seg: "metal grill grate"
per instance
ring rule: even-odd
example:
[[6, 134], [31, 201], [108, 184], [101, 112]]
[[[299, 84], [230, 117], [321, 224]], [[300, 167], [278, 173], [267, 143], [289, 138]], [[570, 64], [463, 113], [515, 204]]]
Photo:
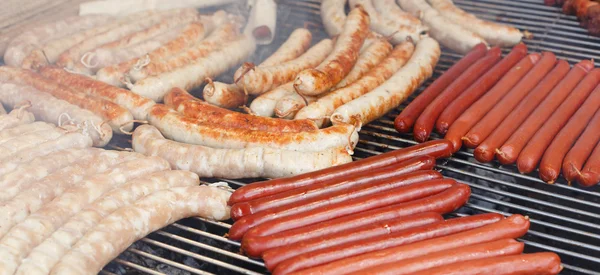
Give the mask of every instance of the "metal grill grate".
[[[561, 181], [553, 185], [544, 184], [535, 173], [521, 176], [514, 166], [501, 166], [497, 163], [480, 164], [473, 157], [472, 150], [462, 150], [450, 158], [439, 162], [437, 167], [446, 176], [457, 179], [471, 186], [473, 194], [468, 204], [451, 216], [461, 216], [479, 213], [495, 212], [507, 215], [513, 213], [528, 215], [531, 220], [531, 230], [520, 240], [526, 242], [526, 252], [553, 251], [560, 255], [565, 268], [561, 274], [600, 274], [600, 187], [584, 189], [567, 185]], [[240, 244], [222, 237], [229, 229], [230, 223], [208, 221], [197, 218], [192, 218], [177, 222], [137, 242], [106, 268], [104, 274], [142, 273], [147, 274], [262, 274], [267, 273], [262, 262], [238, 254]], [[526, 41], [530, 51], [551, 51], [572, 64], [583, 59], [600, 60], [599, 38], [591, 37], [578, 24], [575, 17], [562, 14], [560, 8], [543, 6], [543, 0], [453, 0], [458, 6], [485, 19], [510, 24], [533, 33], [534, 37]], [[393, 119], [403, 107], [364, 127], [360, 134], [361, 140], [355, 151], [357, 159], [416, 144], [410, 135], [400, 135], [393, 129]], [[312, 29], [316, 40], [325, 36], [319, 14], [319, 0], [281, 0], [279, 6], [278, 39], [273, 43], [278, 46], [294, 28], [304, 25]], [[461, 57], [445, 50], [435, 71], [434, 79]], [[254, 180], [225, 180], [236, 188]], [[275, 49], [274, 47], [259, 49], [257, 60]], [[217, 179], [206, 179], [213, 183]]]

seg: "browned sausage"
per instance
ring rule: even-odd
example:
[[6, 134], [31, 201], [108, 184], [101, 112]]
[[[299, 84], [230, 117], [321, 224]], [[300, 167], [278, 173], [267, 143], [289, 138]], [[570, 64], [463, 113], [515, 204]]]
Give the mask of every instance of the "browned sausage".
[[569, 183], [575, 180], [581, 172], [581, 171], [585, 162], [591, 154], [595, 146], [600, 139], [600, 135], [596, 134], [600, 132], [600, 112], [598, 110], [584, 131], [575, 144], [569, 151], [565, 157], [562, 168], [563, 175]]
[[598, 184], [600, 181], [600, 142], [594, 150], [588, 159], [580, 175], [578, 175], [577, 180], [579, 184], [589, 187]]
[[486, 56], [480, 59], [466, 70], [436, 98], [428, 105], [416, 121], [413, 130], [414, 139], [419, 142], [423, 142], [427, 140], [433, 128], [435, 123], [443, 109], [462, 93], [482, 75], [497, 63], [500, 58], [501, 52], [500, 48], [494, 47], [487, 52]]
[[470, 188], [466, 185], [460, 184], [454, 186], [447, 190], [436, 195], [414, 201], [392, 205], [372, 210], [362, 212], [334, 219], [320, 223], [285, 231], [267, 236], [245, 236], [242, 242], [242, 249], [248, 253], [258, 255], [267, 250], [272, 248], [292, 245], [304, 241], [312, 239], [336, 234], [359, 227], [374, 223], [379, 222], [402, 218], [411, 215], [427, 212], [432, 212], [443, 214], [451, 212], [462, 206], [468, 199], [470, 195]]
[[463, 139], [463, 144], [470, 148], [474, 148], [482, 142], [490, 133], [509, 113], [545, 76], [554, 66], [556, 62], [556, 56], [550, 52], [544, 52], [541, 59], [530, 72], [505, 95], [501, 101], [497, 102], [495, 106], [467, 133]]
[[499, 62], [482, 76], [443, 110], [436, 122], [436, 131], [441, 134], [445, 134], [452, 123], [470, 106], [494, 85], [512, 68], [527, 55], [527, 48], [524, 43], [520, 43], [512, 49], [512, 51]]
[[408, 173], [420, 170], [429, 170], [433, 168], [435, 164], [435, 158], [428, 156], [419, 156], [408, 160], [359, 174], [341, 177], [316, 184], [295, 189], [250, 201], [234, 204], [231, 208], [231, 216], [235, 221], [244, 216], [281, 206], [303, 201], [342, 190], [347, 190], [353, 187], [358, 186], [399, 176]]
[[397, 131], [401, 133], [405, 133], [409, 132], [417, 118], [430, 103], [470, 66], [485, 55], [487, 51], [487, 47], [484, 43], [476, 45], [473, 49], [438, 78], [406, 107], [396, 118], [394, 124]]
[[247, 201], [297, 188], [316, 184], [328, 180], [338, 178], [342, 176], [348, 176], [382, 167], [406, 160], [416, 156], [429, 155], [436, 158], [451, 156], [451, 145], [448, 141], [440, 140], [436, 140], [425, 143], [397, 150], [345, 164], [305, 174], [287, 178], [271, 180], [255, 183], [241, 187], [234, 192], [230, 198], [229, 205], [244, 201]]

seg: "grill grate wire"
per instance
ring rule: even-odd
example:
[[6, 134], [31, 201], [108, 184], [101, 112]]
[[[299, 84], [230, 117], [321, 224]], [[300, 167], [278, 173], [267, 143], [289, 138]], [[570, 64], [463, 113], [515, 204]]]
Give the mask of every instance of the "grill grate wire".
[[[471, 186], [473, 193], [467, 205], [447, 217], [454, 217], [493, 212], [509, 215], [515, 213], [530, 216], [531, 230], [520, 240], [526, 243], [525, 252], [552, 251], [560, 255], [563, 262], [564, 269], [561, 274], [600, 274], [600, 187], [585, 189], [560, 181], [552, 185], [545, 184], [539, 179], [536, 172], [526, 175], [519, 174], [515, 166], [503, 166], [496, 162], [483, 164], [476, 161], [471, 150], [463, 149], [450, 158], [438, 162], [437, 169], [445, 175], [456, 179]], [[105, 268], [100, 274], [262, 274], [268, 273], [262, 261], [247, 258], [239, 253], [240, 244], [224, 237], [232, 222], [218, 222], [195, 218], [189, 218], [162, 229], [137, 242]], [[531, 52], [550, 51], [573, 64], [583, 59], [593, 59], [600, 67], [600, 39], [588, 35], [586, 30], [580, 27], [575, 17], [562, 14], [560, 8], [544, 6], [542, 0], [453, 0], [459, 7], [484, 19], [513, 25], [534, 35], [531, 39], [525, 40]], [[270, 47], [259, 52], [254, 58], [261, 59], [277, 48], [294, 28], [305, 26], [313, 31], [314, 42], [326, 36], [321, 23], [318, 0], [279, 0], [278, 36]], [[360, 134], [361, 139], [355, 151], [355, 160], [416, 144], [410, 134], [398, 134], [393, 127], [393, 119], [408, 104], [405, 104], [376, 121], [364, 126]], [[444, 49], [432, 79], [436, 78], [462, 56]], [[259, 179], [223, 180], [236, 188]], [[130, 140], [117, 136], [112, 144], [127, 144], [119, 147], [130, 147]], [[230, 73], [220, 77], [226, 81], [231, 78]], [[220, 179], [203, 179], [210, 183]], [[430, 85], [431, 79], [423, 87]]]

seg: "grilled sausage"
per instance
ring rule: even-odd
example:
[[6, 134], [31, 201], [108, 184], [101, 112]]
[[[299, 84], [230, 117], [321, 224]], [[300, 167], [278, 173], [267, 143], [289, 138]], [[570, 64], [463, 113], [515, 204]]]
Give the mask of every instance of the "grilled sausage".
[[573, 147], [569, 151], [565, 157], [562, 166], [562, 172], [564, 177], [569, 183], [574, 181], [578, 176], [580, 174], [584, 164], [594, 149], [594, 146], [599, 142], [600, 138], [596, 133], [600, 132], [600, 112], [597, 111], [596, 113], [585, 128], [584, 132], [580, 135]]
[[388, 80], [370, 92], [339, 107], [335, 110], [331, 117], [332, 123], [336, 124], [341, 123], [362, 123], [363, 125], [382, 116], [398, 106], [432, 75], [435, 67], [439, 59], [441, 52], [438, 42], [431, 38], [423, 38], [417, 43], [415, 51], [408, 62]]
[[370, 20], [368, 15], [362, 7], [358, 7], [351, 10], [344, 24], [344, 28], [337, 38], [333, 51], [330, 54], [317, 68], [304, 70], [297, 75], [294, 81], [294, 87], [297, 92], [303, 95], [315, 96], [325, 92], [337, 84], [349, 73], [356, 62], [361, 47], [369, 32], [369, 28]]
[[[352, 257], [362, 254], [410, 244], [441, 237], [466, 231], [477, 228], [497, 222], [501, 220], [504, 216], [489, 213], [491, 214], [485, 214], [453, 219], [400, 231], [372, 238], [349, 242], [345, 244], [319, 249], [312, 252], [302, 254], [284, 261], [275, 268], [276, 272], [282, 274], [290, 273], [296, 271], [319, 266], [323, 264], [331, 263], [341, 259]], [[312, 263], [307, 261], [311, 256], [317, 256]], [[265, 262], [269, 262], [269, 256]], [[266, 252], [263, 254], [270, 254]]]
[[497, 257], [486, 259], [482, 259], [456, 263], [442, 266], [413, 273], [413, 275], [465, 275], [486, 274], [509, 275], [527, 274], [548, 275], [554, 275], [559, 273], [562, 269], [560, 258], [557, 254], [548, 252], [542, 252], [540, 253], [526, 254], [509, 256]]
[[436, 121], [443, 110], [445, 106], [449, 105], [453, 100], [461, 94], [472, 84], [500, 60], [501, 54], [500, 48], [494, 47], [487, 52], [485, 56], [476, 62], [466, 70], [457, 78], [438, 96], [428, 105], [416, 121], [413, 130], [414, 139], [419, 142], [423, 142], [428, 139]]
[[[392, 189], [382, 193], [376, 193], [358, 198], [345, 202], [336, 203], [322, 207], [309, 210], [298, 215], [277, 218], [263, 223], [245, 232], [245, 236], [265, 236], [284, 231], [308, 225], [322, 222], [331, 219], [356, 213], [422, 198], [437, 194], [451, 187], [456, 181], [449, 179], [437, 179], [410, 184], [407, 186]], [[243, 230], [239, 231], [234, 231], [233, 225], [229, 232], [229, 238], [234, 239], [241, 238], [244, 233]]]
[[527, 143], [543, 124], [552, 113], [565, 99], [578, 84], [594, 67], [593, 62], [587, 61], [582, 61], [573, 67], [565, 77], [550, 93], [541, 103], [535, 106], [535, 109], [510, 137], [496, 152], [497, 159], [503, 164], [512, 164], [516, 162], [519, 155]]
[[203, 89], [202, 98], [207, 102], [211, 104], [222, 108], [231, 109], [246, 105], [248, 100], [248, 96], [243, 89], [237, 86], [237, 84], [228, 84], [216, 81], [209, 80]]
[[245, 236], [242, 242], [242, 250], [251, 255], [258, 255], [272, 248], [292, 245], [300, 242], [327, 236], [331, 236], [363, 226], [378, 222], [382, 222], [393, 220], [420, 213], [431, 212], [442, 214], [448, 213], [457, 209], [463, 205], [468, 199], [470, 195], [470, 188], [466, 185], [456, 185], [436, 195], [425, 198], [362, 212], [338, 218], [323, 222], [285, 231], [267, 236]]
[[226, 127], [238, 128], [243, 129], [259, 131], [280, 132], [299, 132], [310, 131], [318, 129], [314, 122], [307, 120], [296, 120], [292, 121], [277, 119], [267, 118], [259, 116], [250, 115], [223, 109], [205, 103], [195, 98], [185, 91], [178, 88], [173, 88], [164, 98], [165, 104], [170, 107], [187, 116], [198, 120], [198, 122], [209, 124], [217, 124]]
[[14, 109], [9, 113], [4, 115], [0, 115], [0, 131], [8, 129], [21, 125], [32, 123], [35, 119], [33, 114], [23, 109]]
[[586, 163], [580, 174], [579, 174], [577, 178], [577, 182], [582, 185], [587, 187], [595, 185], [600, 183], [600, 175], [599, 171], [600, 163], [600, 144], [596, 146], [596, 147], [586, 162]]
[[[148, 125], [142, 125], [135, 129], [132, 142], [132, 146], [135, 151], [150, 156], [158, 156], [168, 161], [174, 169], [189, 170], [203, 177], [240, 178], [246, 178], [265, 177], [274, 178], [292, 176], [350, 162], [352, 158], [344, 148], [334, 148], [323, 151], [309, 152], [300, 152], [258, 147], [239, 149], [216, 149], [202, 146], [180, 143], [165, 139], [156, 128]], [[301, 159], [301, 163], [296, 162]]]
[[[474, 152], [475, 158], [481, 162], [488, 162], [492, 161], [497, 150], [511, 135], [519, 126], [531, 113], [534, 109], [564, 77], [568, 72], [570, 68], [569, 63], [563, 60], [559, 60], [553, 70], [548, 73], [533, 90], [524, 97], [517, 106], [512, 109], [509, 115], [502, 119], [502, 122], [486, 137], [482, 143], [478, 145]], [[497, 104], [496, 108], [499, 108]]]
[[295, 93], [292, 82], [288, 82], [272, 90], [262, 94], [254, 99], [251, 103], [249, 107], [253, 114], [264, 117], [273, 117], [275, 114], [274, 110], [277, 103], [280, 99], [284, 97]]
[[[468, 108], [484, 94], [488, 91], [512, 68], [521, 60], [524, 58], [527, 53], [527, 47], [522, 42], [512, 49], [513, 50], [493, 67], [490, 69], [454, 100], [442, 111], [436, 122], [436, 131], [441, 134], [445, 134], [452, 123]], [[448, 73], [447, 71], [444, 75]]]
[[[378, 65], [389, 55], [393, 48], [393, 47], [385, 38], [376, 38], [367, 46], [363, 45], [363, 49], [361, 49], [360, 54], [355, 64], [352, 68], [352, 70], [333, 88], [336, 89], [348, 86], [358, 80]], [[405, 44], [404, 47], [408, 47]]]
[[402, 149], [355, 161], [351, 163], [285, 179], [281, 179], [259, 182], [244, 186], [236, 190], [232, 195], [229, 202], [230, 205], [241, 202], [248, 201], [302, 187], [316, 184], [344, 176], [356, 175], [363, 172], [387, 166], [396, 163], [401, 162], [414, 157], [428, 155], [437, 158], [446, 157], [450, 156], [451, 144], [443, 140], [436, 140]]
[[289, 36], [285, 42], [271, 55], [266, 59], [259, 65], [264, 67], [277, 65], [291, 60], [296, 58], [306, 51], [309, 47], [311, 43], [312, 38], [312, 34], [308, 29], [302, 28], [298, 28], [293, 31]]
[[474, 148], [482, 142], [502, 121], [529, 92], [543, 79], [546, 74], [552, 70], [556, 63], [556, 56], [550, 52], [544, 52], [541, 59], [528, 74], [507, 93], [477, 124], [470, 129], [463, 139], [463, 144], [470, 148]]
[[342, 31], [347, 17], [344, 10], [346, 2], [346, 0], [322, 0], [320, 8], [320, 13], [323, 24], [326, 30], [330, 37], [338, 36]]
[[515, 238], [523, 236], [527, 232], [530, 223], [527, 218], [520, 215], [514, 215], [503, 220], [477, 228], [450, 235], [413, 243], [408, 245], [398, 246], [342, 259], [337, 261], [303, 270], [302, 274], [314, 274], [318, 272], [320, 274], [344, 274], [393, 262], [417, 257], [445, 250], [462, 247], [475, 244], [484, 243], [509, 238]]
[[487, 243], [471, 245], [469, 246], [442, 251], [410, 259], [377, 266], [372, 269], [361, 270], [355, 273], [361, 275], [372, 274], [373, 270], [377, 270], [375, 274], [393, 274], [402, 275], [429, 269], [441, 266], [469, 261], [493, 258], [505, 256], [521, 254], [524, 248], [524, 244], [511, 239], [504, 239]]
[[446, 72], [436, 79], [403, 110], [396, 118], [394, 123], [396, 130], [402, 133], [407, 133], [412, 128], [415, 121], [427, 106], [457, 78], [474, 63], [485, 55], [487, 51], [487, 48], [485, 44], [479, 44], [457, 62], [449, 68]]
[[293, 93], [285, 96], [278, 100], [275, 106], [274, 112], [276, 117], [286, 119], [293, 119], [297, 115], [298, 111], [305, 107], [309, 104], [314, 103], [317, 99], [317, 97], [307, 96], [303, 96], [297, 93]]
[[[329, 194], [320, 195], [312, 198], [269, 209], [245, 216], [235, 222], [230, 229], [228, 234], [230, 239], [240, 239], [250, 229], [259, 227], [273, 221], [284, 219], [288, 217], [295, 218], [291, 223], [301, 220], [305, 215], [312, 215], [306, 212], [317, 212], [325, 208], [332, 209], [340, 205], [345, 204], [348, 209], [352, 207], [355, 201], [365, 201], [365, 210], [371, 209], [373, 206], [368, 205], [369, 201], [366, 197], [382, 197], [379, 195], [389, 195], [398, 191], [405, 196], [408, 188], [421, 182], [425, 182], [442, 178], [441, 174], [435, 171], [418, 171], [391, 178], [374, 181], [368, 186], [362, 185], [358, 185], [345, 190], [335, 191]], [[428, 188], [433, 183], [421, 187]], [[399, 189], [405, 189], [403, 192]]]
[[600, 82], [600, 69], [594, 69], [585, 77], [553, 113], [544, 124], [529, 141], [517, 159], [517, 167], [521, 173], [530, 173], [535, 169], [547, 148], [560, 130], [566, 124], [568, 120], [576, 111]]
[[54, 124], [48, 123], [41, 121], [36, 121], [34, 122], [13, 127], [9, 129], [0, 131], [0, 144], [24, 134], [52, 129], [56, 127]]
[[497, 102], [519, 82], [530, 69], [540, 60], [541, 56], [538, 54], [530, 54], [509, 71], [494, 87], [473, 104], [463, 113], [459, 117], [450, 127], [444, 138], [453, 144], [453, 152], [460, 150], [462, 143], [462, 138], [488, 111], [492, 109]]
[[421, 21], [419, 19], [404, 11], [398, 6], [394, 0], [381, 0], [379, 1], [373, 1], [373, 5], [378, 12], [389, 19], [397, 22], [403, 25], [421, 25], [420, 27], [427, 30], [427, 27], [423, 26]]
[[374, 182], [397, 177], [401, 175], [420, 170], [429, 170], [433, 168], [435, 164], [435, 158], [428, 156], [420, 156], [387, 166], [348, 176], [344, 176], [325, 181], [319, 183], [260, 198], [250, 201], [234, 204], [231, 209], [231, 216], [235, 221], [245, 216], [277, 207], [303, 201], [342, 190], [348, 190], [353, 187], [360, 186]]

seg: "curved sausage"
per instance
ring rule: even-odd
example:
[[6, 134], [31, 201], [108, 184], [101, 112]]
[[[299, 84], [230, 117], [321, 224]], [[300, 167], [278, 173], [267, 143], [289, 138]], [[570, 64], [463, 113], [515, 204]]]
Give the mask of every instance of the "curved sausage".
[[596, 134], [600, 132], [600, 112], [597, 111], [586, 127], [584, 131], [579, 137], [574, 145], [569, 151], [565, 157], [562, 166], [562, 172], [564, 177], [569, 183], [574, 181], [578, 176], [580, 174], [584, 164], [594, 149], [594, 147], [600, 139], [600, 135]]
[[565, 125], [554, 138], [546, 150], [541, 160], [539, 168], [539, 174], [541, 179], [549, 183], [553, 183], [559, 176], [564, 157], [580, 135], [584, 130], [598, 109], [600, 109], [600, 88], [597, 87], [589, 96], [582, 105], [578, 107], [577, 111], [570, 117]]
[[275, 178], [292, 176], [351, 162], [352, 158], [344, 148], [334, 148], [323, 151], [307, 152], [290, 151], [263, 147], [258, 147], [238, 149], [218, 149], [196, 145], [180, 143], [165, 139], [155, 127], [148, 125], [143, 125], [136, 128], [132, 140], [132, 146], [135, 151], [150, 156], [158, 156], [168, 161], [174, 169], [189, 170], [203, 177], [236, 178], [251, 178], [264, 177]]
[[444, 73], [436, 79], [405, 108], [402, 111], [396, 118], [394, 122], [394, 125], [397, 131], [401, 133], [408, 133], [416, 120], [426, 107], [457, 78], [474, 63], [485, 55], [487, 51], [487, 48], [485, 44], [479, 44], [457, 62], [453, 65]]
[[528, 230], [530, 223], [527, 218], [517, 214], [497, 222], [466, 231], [414, 243], [371, 252], [347, 258], [326, 264], [303, 270], [302, 274], [343, 274], [394, 262], [426, 255], [440, 251], [509, 238], [517, 238], [523, 236]]
[[407, 160], [414, 157], [428, 155], [437, 158], [450, 157], [451, 144], [444, 140], [436, 140], [428, 142], [366, 158], [347, 164], [297, 176], [284, 179], [271, 180], [260, 182], [256, 182], [250, 185], [243, 186], [237, 189], [232, 195], [229, 202], [230, 205], [241, 202], [248, 201], [302, 187], [317, 184], [326, 181], [336, 179], [340, 177], [353, 176], [364, 172], [383, 167]]
[[[459, 218], [451, 219], [431, 224], [400, 231], [372, 238], [349, 242], [339, 245], [323, 248], [294, 257], [284, 261], [275, 268], [276, 272], [280, 274], [284, 274], [304, 269], [317, 267], [323, 264], [331, 263], [339, 260], [367, 253], [405, 245], [458, 233], [477, 228], [497, 222], [503, 219], [503, 216], [495, 213], [490, 213]], [[311, 258], [315, 260], [312, 263], [307, 260]], [[269, 257], [265, 261], [266, 264], [270, 262]], [[269, 256], [268, 250], [264, 255]]]
[[557, 254], [549, 252], [542, 252], [540, 253], [526, 254], [509, 256], [497, 257], [486, 259], [482, 259], [456, 263], [425, 270], [412, 274], [415, 275], [468, 275], [485, 274], [508, 275], [530, 274], [545, 275], [553, 275], [558, 274], [562, 270], [561, 261]]
[[[481, 162], [488, 162], [492, 161], [497, 150], [511, 135], [549, 93], [564, 77], [568, 72], [570, 68], [569, 63], [563, 60], [559, 60], [553, 70], [549, 72], [533, 90], [524, 97], [516, 107], [512, 108], [509, 115], [502, 119], [501, 123], [484, 139], [482, 143], [478, 145], [474, 152], [475, 158]], [[500, 108], [497, 104], [496, 108]]]
[[239, 87], [235, 84], [228, 84], [208, 79], [208, 82], [203, 89], [202, 98], [207, 102], [211, 104], [222, 108], [231, 109], [237, 108], [246, 105], [248, 99], [248, 95]]
[[339, 35], [342, 31], [347, 17], [344, 8], [345, 8], [346, 0], [322, 0], [320, 7], [320, 13], [323, 24], [327, 33], [332, 37]]
[[459, 263], [476, 260], [487, 259], [505, 256], [521, 254], [524, 248], [524, 244], [511, 239], [504, 239], [487, 243], [471, 245], [469, 246], [442, 251], [406, 260], [402, 260], [397, 262], [377, 266], [372, 269], [361, 270], [355, 273], [360, 275], [371, 274], [373, 270], [377, 270], [376, 274], [392, 274], [399, 275], [412, 274], [416, 272], [450, 264]]
[[[382, 193], [377, 193], [350, 200], [351, 201], [337, 203], [322, 207], [309, 210], [298, 215], [277, 218], [263, 223], [245, 232], [245, 236], [267, 236], [276, 233], [321, 222], [339, 217], [361, 212], [386, 206], [418, 199], [437, 194], [453, 186], [456, 182], [451, 179], [436, 179], [411, 184], [407, 186], [392, 189]], [[233, 239], [242, 237], [243, 231], [233, 231], [233, 225], [229, 232], [229, 237]]]
[[496, 156], [500, 163], [507, 165], [515, 163], [520, 153], [530, 139], [538, 130], [552, 113], [564, 100], [584, 77], [590, 71], [594, 68], [593, 62], [589, 61], [582, 61], [573, 67], [560, 83], [553, 88], [549, 95], [539, 104], [531, 107], [536, 108], [519, 127], [511, 134], [509, 139], [496, 151]]
[[386, 236], [390, 237], [394, 234], [414, 228], [421, 228], [424, 226], [444, 222], [443, 218], [440, 214], [431, 212], [425, 212], [396, 219], [374, 223], [318, 238], [316, 238], [297, 243], [292, 246], [286, 246], [269, 249], [262, 253], [262, 257], [268, 270], [272, 271], [281, 263], [296, 256], [327, 248], [366, 240]]
[[382, 116], [398, 106], [432, 75], [441, 54], [441, 50], [437, 41], [429, 37], [425, 37], [418, 42], [414, 52], [409, 61], [404, 66], [385, 82], [370, 92], [347, 103], [337, 108], [331, 116], [331, 120], [333, 124], [344, 123], [354, 123], [358, 122], [364, 125]]
[[231, 211], [231, 217], [236, 220], [248, 215], [263, 211], [277, 207], [303, 201], [342, 190], [347, 190], [356, 186], [360, 186], [374, 182], [397, 177], [412, 172], [423, 170], [431, 170], [435, 165], [435, 158], [428, 156], [420, 156], [380, 168], [374, 169], [364, 173], [355, 174], [332, 179], [315, 184], [260, 198], [250, 201], [237, 203], [232, 206]]
[[552, 70], [556, 63], [556, 56], [550, 52], [544, 52], [541, 59], [528, 74], [507, 93], [478, 123], [470, 129], [463, 139], [463, 144], [470, 148], [474, 148], [482, 142], [491, 132], [515, 107], [546, 75], [546, 74]]
[[361, 96], [369, 92], [384, 82], [405, 65], [414, 52], [414, 46], [412, 42], [406, 42], [397, 45], [387, 57], [359, 79], [345, 87], [334, 90], [321, 97], [298, 112], [295, 119], [309, 119], [315, 121], [321, 128], [328, 119], [322, 119], [329, 117], [336, 109], [344, 104]]
[[251, 103], [249, 107], [253, 114], [263, 117], [273, 117], [275, 114], [274, 110], [278, 101], [284, 97], [295, 93], [292, 82], [288, 82], [272, 90], [262, 94], [255, 98]]
[[[443, 177], [438, 172], [429, 170], [430, 171], [418, 171], [398, 176], [398, 177], [379, 180], [371, 182], [369, 186], [361, 185], [356, 185], [345, 190], [341, 190], [288, 204], [276, 207], [245, 216], [235, 222], [230, 229], [228, 234], [230, 239], [239, 239], [250, 230], [275, 221], [290, 218], [297, 218], [289, 223], [294, 223], [313, 213], [328, 213], [323, 211], [325, 207], [330, 211], [342, 205], [348, 209], [354, 206], [355, 202], [360, 201], [365, 201], [364, 210], [372, 209], [374, 206], [368, 205], [369, 201], [367, 197], [387, 199], [393, 203], [393, 199], [391, 194], [398, 194], [399, 198], [399, 202], [403, 202], [402, 196], [406, 196], [409, 191], [410, 187], [417, 185], [418, 183], [441, 179]], [[438, 190], [437, 186], [432, 183], [420, 187], [424, 189], [432, 187], [433, 189]], [[424, 193], [430, 194], [437, 191], [424, 191]], [[334, 212], [328, 215], [341, 215]], [[448, 183], [444, 182], [448, 188]]]
[[491, 45], [503, 47], [511, 46], [515, 45], [521, 41], [523, 34], [517, 29], [513, 27], [488, 21], [482, 20], [471, 14], [455, 6], [451, 0], [429, 0], [428, 2], [444, 17], [450, 21], [461, 26], [462, 27], [479, 35], [487, 42]]
[[378, 12], [389, 19], [397, 22], [402, 25], [420, 25], [421, 28], [425, 29], [428, 27], [423, 26], [422, 22], [419, 19], [404, 11], [397, 5], [395, 0], [380, 0], [378, 1], [373, 1], [373, 5]]
[[275, 52], [262, 62], [259, 66], [265, 67], [277, 65], [291, 60], [296, 58], [306, 51], [310, 46], [312, 38], [312, 33], [308, 29], [302, 28], [297, 28], [289, 35], [287, 39]]
[[308, 69], [301, 72], [297, 75], [294, 81], [294, 89], [299, 93], [303, 95], [315, 96], [325, 92], [340, 82], [352, 69], [357, 60], [361, 46], [369, 33], [369, 28], [370, 20], [368, 15], [362, 7], [358, 7], [351, 10], [344, 24], [344, 28], [337, 38], [333, 51], [329, 55], [321, 64], [314, 69]]
[[[229, 210], [226, 203], [230, 193], [217, 187], [205, 186], [193, 186], [191, 187], [180, 187], [156, 192], [140, 200], [134, 204], [120, 209], [110, 215], [97, 225], [95, 229], [87, 233], [53, 268], [51, 274], [90, 274], [99, 272], [102, 268], [134, 242], [152, 232], [183, 218], [195, 216], [215, 220], [227, 220]], [[171, 203], [175, 201], [182, 202], [177, 204]]]
[[493, 108], [496, 103], [519, 82], [530, 69], [540, 60], [541, 56], [535, 53], [529, 55], [521, 61], [514, 67], [489, 91], [473, 104], [464, 112], [457, 119], [450, 127], [444, 138], [453, 144], [453, 152], [460, 150], [462, 143], [462, 138], [488, 111]]
[[560, 130], [566, 124], [568, 120], [576, 111], [590, 94], [600, 81], [600, 69], [594, 69], [581, 81], [558, 108], [552, 114], [544, 124], [527, 143], [517, 160], [517, 166], [520, 173], [530, 173], [535, 169], [547, 148]]
[[306, 226], [277, 233], [267, 236], [245, 236], [242, 242], [242, 250], [249, 254], [259, 255], [263, 252], [276, 247], [283, 247], [309, 240], [329, 236], [333, 236], [342, 232], [353, 230], [356, 228], [378, 222], [383, 222], [391, 220], [401, 219], [411, 215], [415, 215], [419, 213], [432, 212], [443, 214], [451, 212], [462, 206], [468, 199], [470, 195], [470, 188], [466, 185], [458, 184], [438, 194], [421, 199], [392, 205], [358, 213]]
[[307, 104], [310, 104], [316, 101], [318, 99], [316, 97], [308, 96], [303, 96], [297, 93], [292, 93], [294, 94], [287, 95], [278, 100], [275, 106], [274, 110], [276, 117], [286, 119], [293, 119], [300, 110], [307, 106]]
[[449, 105], [453, 100], [461, 94], [482, 75], [495, 65], [500, 60], [501, 54], [500, 48], [494, 47], [487, 52], [485, 56], [476, 62], [466, 70], [457, 78], [438, 96], [428, 105], [416, 121], [413, 130], [414, 139], [419, 142], [422, 142], [428, 139], [436, 121], [443, 110], [445, 106]]
[[[521, 60], [524, 58], [527, 53], [527, 48], [525, 44], [521, 43], [512, 49], [512, 51], [477, 80], [447, 106], [440, 114], [436, 122], [436, 131], [441, 134], [445, 134], [452, 123], [470, 106], [491, 88], [512, 68]], [[448, 73], [447, 71], [444, 75]]]
[[309, 152], [322, 151], [333, 148], [345, 148], [351, 153], [358, 141], [357, 129], [350, 125], [340, 125], [310, 132], [288, 133], [267, 132], [233, 128], [229, 128], [218, 125], [199, 124], [197, 119], [187, 117], [160, 104], [156, 104], [152, 109], [148, 117], [150, 124], [158, 128], [166, 137], [179, 142], [202, 145], [214, 148], [236, 149], [252, 147], [269, 147], [275, 149]]
[[293, 121], [269, 118], [245, 114], [224, 109], [208, 104], [197, 99], [182, 89], [174, 88], [163, 98], [166, 105], [189, 117], [197, 119], [198, 122], [209, 124], [217, 124], [226, 127], [245, 129], [249, 130], [275, 132], [300, 132], [316, 130], [318, 129], [314, 122], [307, 120], [295, 120]]
[[599, 170], [600, 164], [600, 142], [591, 154], [586, 163], [580, 174], [578, 175], [577, 180], [578, 183], [584, 186], [589, 187], [600, 183], [600, 168]]
[[358, 80], [378, 65], [389, 55], [393, 48], [393, 46], [383, 37], [381, 38], [374, 38], [370, 44], [360, 51], [360, 54], [355, 64], [352, 69], [332, 90], [348, 86]]
[[151, 100], [140, 96], [130, 91], [112, 86], [83, 75], [70, 73], [62, 69], [55, 67], [44, 67], [39, 70], [40, 74], [57, 82], [65, 86], [67, 86], [77, 91], [82, 92], [88, 95], [95, 96], [103, 98], [128, 109], [136, 120], [145, 120], [150, 108], [156, 103]]
[[419, 18], [425, 25], [429, 27], [429, 34], [443, 45], [458, 53], [466, 53], [472, 49], [477, 45], [481, 43], [487, 44], [484, 38], [475, 33], [474, 33], [447, 19], [439, 12], [430, 6], [427, 1], [417, 0], [396, 0], [402, 9], [410, 13], [414, 16]]

